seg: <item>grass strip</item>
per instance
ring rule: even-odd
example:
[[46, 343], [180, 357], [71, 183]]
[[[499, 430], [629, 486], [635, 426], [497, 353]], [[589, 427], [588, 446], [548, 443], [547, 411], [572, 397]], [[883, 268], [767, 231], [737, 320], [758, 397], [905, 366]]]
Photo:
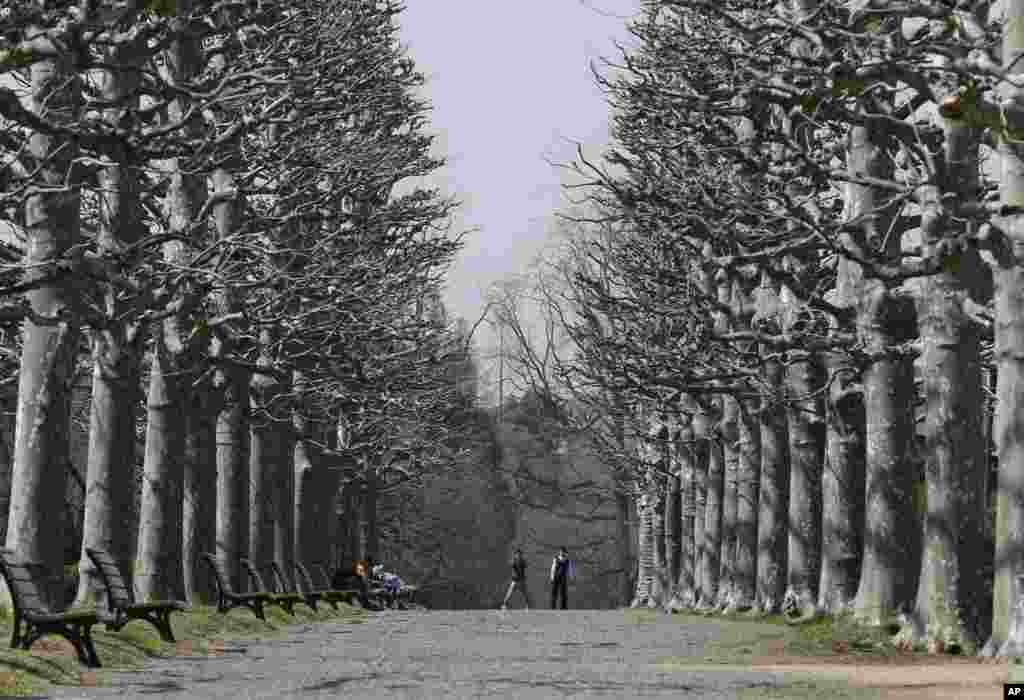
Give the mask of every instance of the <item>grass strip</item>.
[[[9, 649], [5, 642], [0, 649], [0, 696], [23, 696], [44, 695], [51, 686], [96, 686], [108, 683], [106, 672], [138, 669], [153, 659], [180, 656], [217, 656], [223, 654], [225, 641], [270, 638], [282, 636], [289, 626], [322, 622], [343, 622], [357, 624], [365, 620], [366, 614], [363, 610], [342, 604], [337, 611], [325, 605], [315, 612], [303, 605], [296, 606], [294, 617], [277, 608], [266, 610], [266, 622], [259, 620], [247, 609], [234, 609], [225, 614], [218, 613], [215, 606], [196, 605], [184, 612], [174, 613], [171, 618], [176, 643], [164, 643], [153, 626], [143, 621], [133, 621], [117, 632], [108, 631], [102, 624], [93, 627], [93, 638], [103, 669], [87, 669], [79, 663], [69, 642], [57, 636], [49, 636], [37, 641], [29, 651]], [[11, 612], [0, 608], [0, 640], [10, 639], [12, 628]]]

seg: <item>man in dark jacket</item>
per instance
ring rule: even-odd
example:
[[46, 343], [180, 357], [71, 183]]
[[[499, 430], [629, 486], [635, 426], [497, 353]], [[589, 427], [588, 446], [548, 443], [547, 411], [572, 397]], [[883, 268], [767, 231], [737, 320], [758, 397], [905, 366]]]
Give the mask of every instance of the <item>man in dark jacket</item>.
[[561, 547], [552, 563], [550, 575], [551, 589], [551, 608], [555, 609], [559, 596], [561, 600], [561, 609], [567, 609], [567, 584], [570, 579], [575, 579], [575, 565], [569, 557], [565, 547]]
[[513, 576], [502, 604], [501, 609], [505, 610], [514, 591], [520, 589], [525, 601], [526, 610], [531, 607], [531, 602], [526, 583], [526, 563], [521, 549], [516, 548], [512, 563]]

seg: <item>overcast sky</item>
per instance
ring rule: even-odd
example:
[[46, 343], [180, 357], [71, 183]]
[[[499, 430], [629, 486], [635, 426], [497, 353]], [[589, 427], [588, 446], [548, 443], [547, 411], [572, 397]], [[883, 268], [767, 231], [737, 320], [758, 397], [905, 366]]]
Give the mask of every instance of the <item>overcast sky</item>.
[[613, 40], [626, 41], [625, 22], [640, 7], [637, 0], [410, 0], [400, 19], [402, 39], [420, 69], [428, 78], [427, 95], [434, 105], [431, 122], [438, 133], [438, 151], [448, 156], [448, 165], [433, 182], [465, 202], [456, 223], [463, 228], [475, 228], [450, 274], [445, 301], [450, 311], [473, 322], [483, 310], [483, 295], [491, 284], [523, 271], [548, 237], [554, 213], [564, 202], [559, 182], [564, 175], [544, 161], [568, 162], [576, 152], [572, 141], [581, 141], [596, 155], [608, 139], [608, 109], [591, 73], [590, 63], [617, 56]]

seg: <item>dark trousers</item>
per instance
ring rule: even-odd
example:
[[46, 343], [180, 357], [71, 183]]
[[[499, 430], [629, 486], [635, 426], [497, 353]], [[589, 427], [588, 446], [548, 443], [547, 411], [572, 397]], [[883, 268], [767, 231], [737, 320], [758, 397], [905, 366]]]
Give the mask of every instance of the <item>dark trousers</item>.
[[557, 603], [560, 593], [561, 603], [561, 609], [567, 609], [567, 581], [566, 577], [556, 577], [552, 583], [551, 592], [551, 608], [554, 609], [557, 607]]

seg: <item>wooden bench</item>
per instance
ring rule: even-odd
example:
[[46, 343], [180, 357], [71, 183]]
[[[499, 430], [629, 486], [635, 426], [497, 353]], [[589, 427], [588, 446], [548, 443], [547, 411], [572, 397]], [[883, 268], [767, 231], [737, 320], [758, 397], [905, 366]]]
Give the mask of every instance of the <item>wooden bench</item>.
[[300, 590], [291, 579], [286, 577], [283, 569], [277, 561], [272, 561], [268, 567], [273, 577], [276, 591], [283, 593], [301, 596], [303, 602], [316, 612], [318, 603], [323, 597], [320, 591]]
[[267, 593], [238, 593], [231, 588], [228, 575], [222, 564], [213, 554], [204, 553], [200, 556], [210, 566], [213, 571], [218, 594], [218, 611], [225, 614], [231, 609], [237, 607], [245, 607], [251, 610], [258, 619], [266, 621], [263, 605], [271, 599]]
[[106, 589], [110, 618], [101, 620], [108, 629], [119, 630], [132, 620], [147, 621], [156, 628], [162, 640], [166, 642], [175, 642], [170, 620], [170, 613], [177, 611], [184, 611], [189, 607], [181, 601], [153, 601], [145, 603], [136, 603], [132, 589], [126, 583], [116, 562], [108, 552], [93, 548], [86, 548], [86, 552], [98, 571]]
[[402, 584], [399, 590], [398, 597], [399, 604], [416, 609], [423, 609], [415, 600], [415, 597], [420, 588], [418, 585], [412, 584]]
[[38, 580], [31, 569], [42, 570], [39, 564], [20, 561], [12, 550], [0, 549], [0, 572], [5, 580], [12, 599], [14, 611], [11, 648], [29, 650], [33, 643], [45, 635], [52, 634], [62, 636], [73, 645], [80, 661], [86, 666], [96, 668], [101, 666], [91, 636], [91, 627], [99, 622], [97, 611], [75, 611], [59, 613], [53, 612], [40, 594]]
[[307, 568], [300, 562], [295, 562], [296, 579], [300, 590], [319, 595], [320, 599], [324, 600], [337, 610], [339, 601], [351, 604], [362, 592], [358, 589], [336, 589], [329, 587], [318, 588], [314, 583]]
[[259, 592], [261, 592], [268, 596], [267, 603], [278, 606], [290, 615], [294, 615], [294, 604], [301, 602], [305, 602], [303, 596], [296, 593], [285, 593], [272, 590], [265, 585], [262, 575], [249, 559], [243, 557], [240, 561], [247, 572], [252, 586]]
[[[369, 608], [374, 606], [378, 609], [383, 608], [382, 599], [385, 592], [382, 587], [375, 586], [371, 586], [369, 580], [366, 580], [365, 597], [363, 588], [358, 590], [358, 598], [364, 606]], [[328, 574], [326, 567], [322, 564], [317, 564], [314, 568], [321, 576], [326, 589], [331, 587], [331, 578]]]

